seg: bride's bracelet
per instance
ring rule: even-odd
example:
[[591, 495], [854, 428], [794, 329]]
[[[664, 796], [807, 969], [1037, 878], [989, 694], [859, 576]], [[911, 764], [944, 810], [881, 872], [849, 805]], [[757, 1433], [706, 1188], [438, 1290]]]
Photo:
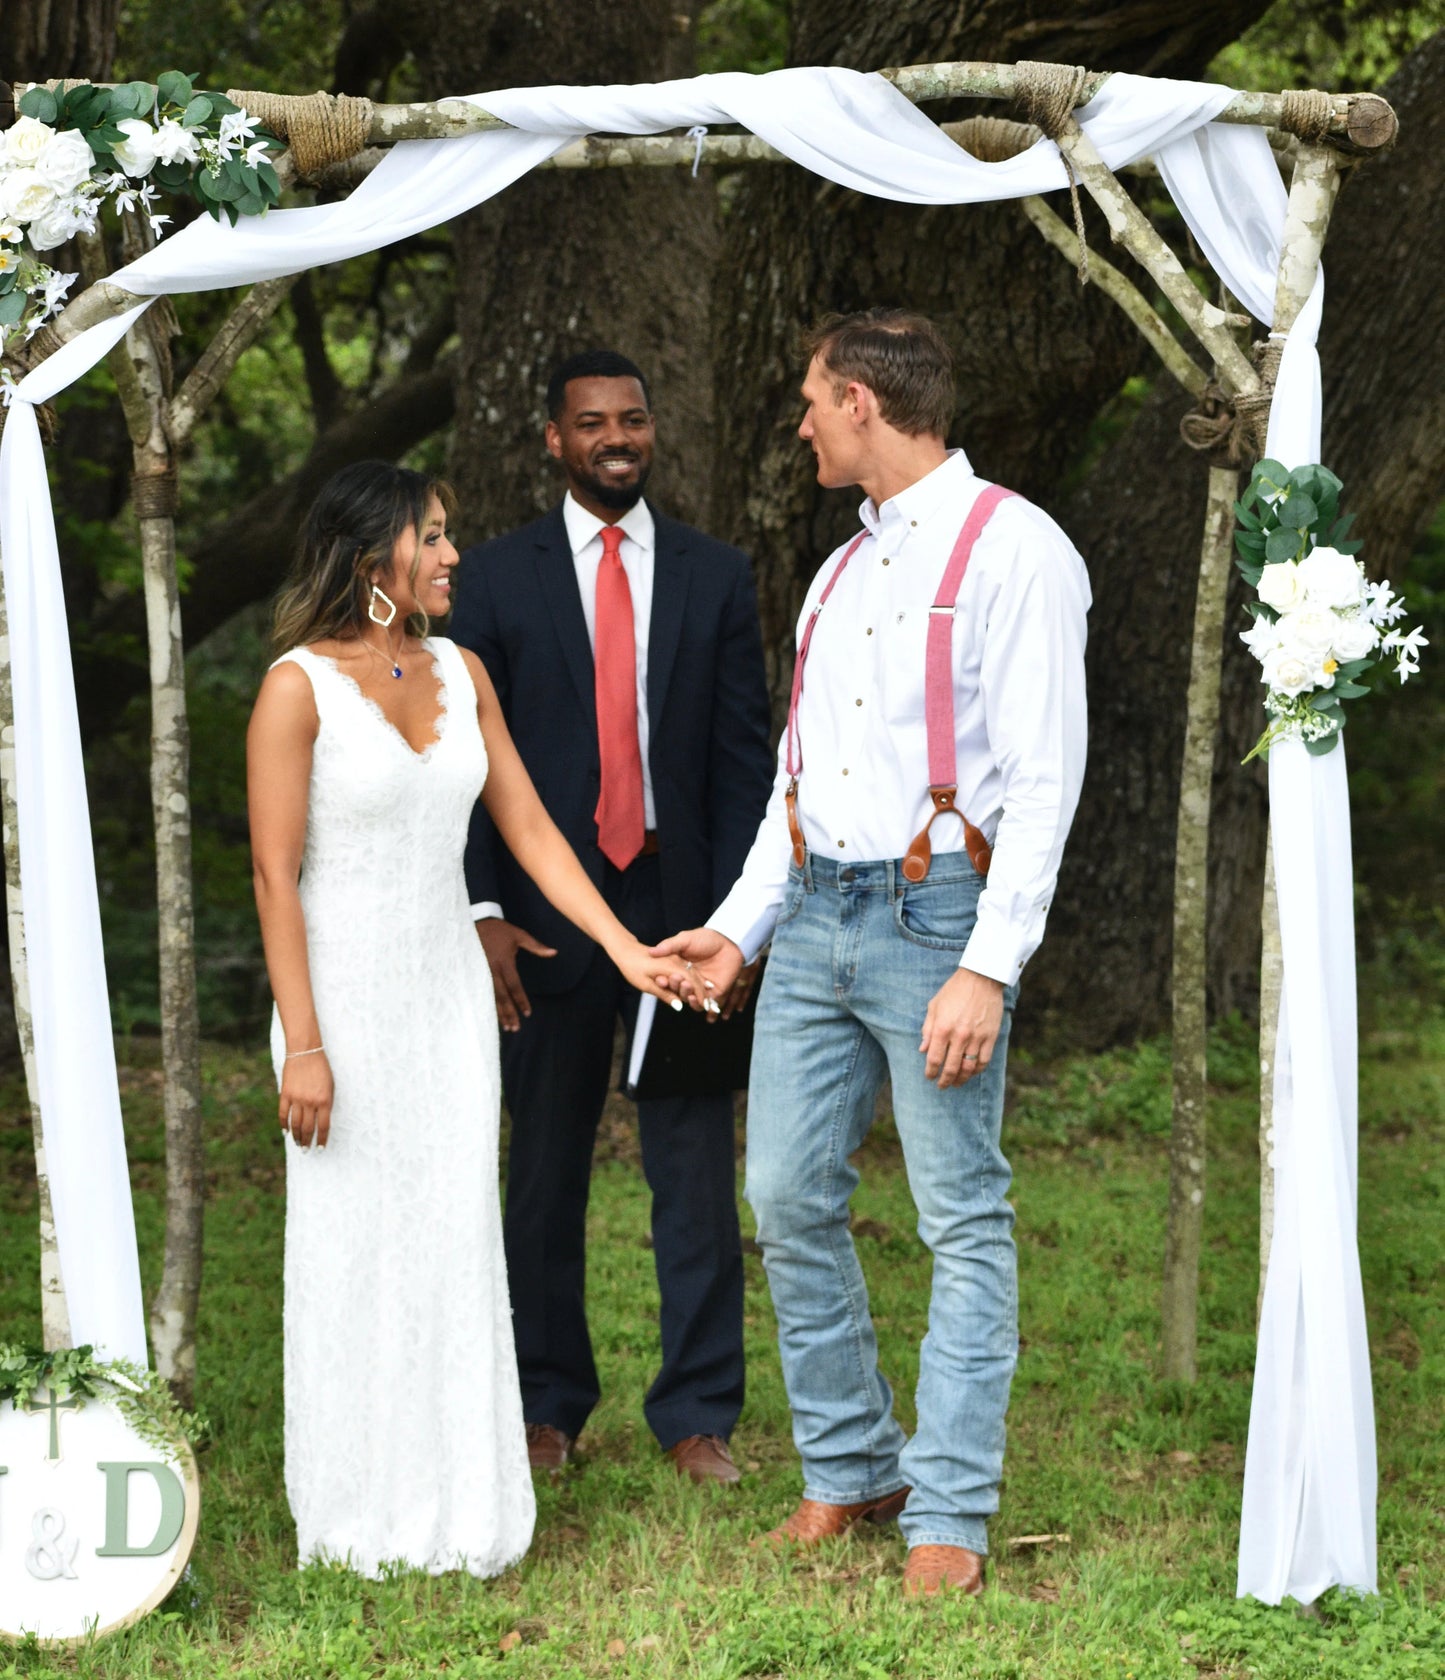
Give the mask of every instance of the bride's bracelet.
[[283, 1057], [283, 1061], [287, 1061], [298, 1058], [315, 1054], [324, 1053], [325, 1048], [323, 1044], [303, 1051], [289, 1053]]

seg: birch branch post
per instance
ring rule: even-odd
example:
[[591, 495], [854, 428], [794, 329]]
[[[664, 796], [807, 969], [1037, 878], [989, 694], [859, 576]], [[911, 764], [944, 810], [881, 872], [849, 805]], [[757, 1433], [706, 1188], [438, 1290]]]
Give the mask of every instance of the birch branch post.
[[1239, 473], [1232, 467], [1211, 466], [1193, 628], [1175, 854], [1172, 992], [1172, 1120], [1169, 1150], [1170, 1173], [1161, 1318], [1163, 1376], [1169, 1380], [1192, 1383], [1196, 1378], [1198, 1281], [1202, 1235], [1207, 1139], [1207, 897], [1211, 789], [1218, 721], [1223, 629]]

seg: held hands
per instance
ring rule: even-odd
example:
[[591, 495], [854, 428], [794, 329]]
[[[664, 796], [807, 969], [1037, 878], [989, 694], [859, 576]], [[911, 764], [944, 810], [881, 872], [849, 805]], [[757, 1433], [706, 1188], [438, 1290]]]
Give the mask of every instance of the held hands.
[[283, 1131], [289, 1131], [294, 1142], [305, 1149], [313, 1143], [324, 1149], [328, 1141], [335, 1082], [324, 1050], [314, 1053], [289, 1056], [283, 1063], [279, 1101], [279, 1119]]
[[608, 954], [626, 981], [638, 991], [655, 997], [680, 1012], [684, 1004], [676, 994], [675, 981], [682, 978], [674, 973], [675, 965], [658, 959], [656, 953], [630, 935], [624, 934], [615, 944], [608, 947]]
[[520, 1018], [531, 1014], [530, 1000], [519, 978], [516, 959], [519, 949], [544, 958], [555, 956], [555, 950], [545, 946], [524, 930], [498, 917], [487, 917], [476, 922], [476, 930], [492, 974], [499, 1025], [504, 1031], [515, 1032], [519, 1030]]
[[1000, 982], [960, 967], [929, 1002], [919, 1048], [926, 1058], [925, 1077], [943, 1089], [966, 1082], [989, 1065], [1002, 1022], [1004, 988]]
[[[744, 969], [743, 953], [738, 946], [713, 929], [698, 928], [671, 937], [652, 948], [652, 957], [670, 958], [668, 983], [694, 1010], [705, 1011], [714, 1019], [730, 1013], [745, 1000], [752, 983], [751, 975], [737, 997], [732, 993]], [[680, 959], [685, 966], [678, 972], [675, 959]]]

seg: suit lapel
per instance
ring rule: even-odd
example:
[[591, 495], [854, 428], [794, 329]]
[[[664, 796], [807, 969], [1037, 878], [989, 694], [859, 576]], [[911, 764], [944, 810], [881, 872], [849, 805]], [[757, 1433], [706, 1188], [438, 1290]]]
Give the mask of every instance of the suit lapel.
[[649, 635], [647, 693], [649, 721], [655, 730], [658, 725], [679, 642], [688, 588], [689, 571], [686, 561], [687, 528], [658, 514], [654, 511], [655, 537], [653, 590]]
[[548, 516], [536, 544], [535, 560], [541, 592], [550, 612], [567, 667], [594, 737], [596, 729], [595, 675], [593, 657], [577, 581], [576, 571], [560, 503]]

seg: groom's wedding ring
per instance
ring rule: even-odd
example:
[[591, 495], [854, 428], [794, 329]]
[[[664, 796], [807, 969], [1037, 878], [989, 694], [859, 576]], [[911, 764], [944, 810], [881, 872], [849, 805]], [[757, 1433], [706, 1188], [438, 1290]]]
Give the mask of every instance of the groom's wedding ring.
[[965, 1054], [963, 1059], [967, 1061], [976, 1061], [980, 1058], [976, 1055]]

